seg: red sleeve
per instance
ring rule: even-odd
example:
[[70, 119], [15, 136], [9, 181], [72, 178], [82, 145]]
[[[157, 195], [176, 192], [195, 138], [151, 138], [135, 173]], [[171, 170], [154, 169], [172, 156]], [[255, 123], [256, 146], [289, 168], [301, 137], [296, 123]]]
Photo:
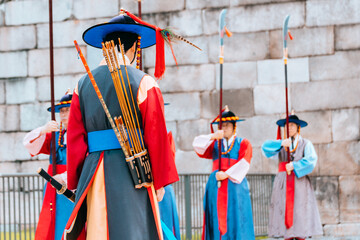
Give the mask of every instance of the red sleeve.
[[215, 144], [215, 143], [218, 144], [218, 142], [217, 141], [213, 141], [213, 142], [206, 150], [203, 154], [200, 154], [195, 151], [197, 155], [201, 158], [209, 159], [213, 159], [213, 152]]
[[86, 155], [88, 150], [87, 147], [87, 134], [83, 122], [80, 107], [79, 99], [78, 95], [74, 92], [71, 103], [70, 110], [68, 125], [67, 140], [67, 177], [68, 181], [67, 183], [70, 190], [76, 189]]
[[156, 190], [179, 180], [178, 174], [176, 168], [172, 151], [166, 129], [164, 111], [164, 102], [159, 88], [155, 86], [147, 90], [147, 98], [138, 105], [142, 116], [144, 135], [144, 140], [149, 154], [154, 182], [154, 186]]
[[52, 133], [46, 133], [46, 137], [44, 142], [38, 154], [45, 154], [49, 155], [51, 150], [50, 147], [51, 145]]
[[241, 141], [240, 146], [240, 152], [239, 150], [238, 160], [244, 159], [250, 164], [252, 156], [252, 146], [250, 142], [246, 139], [245, 138]]

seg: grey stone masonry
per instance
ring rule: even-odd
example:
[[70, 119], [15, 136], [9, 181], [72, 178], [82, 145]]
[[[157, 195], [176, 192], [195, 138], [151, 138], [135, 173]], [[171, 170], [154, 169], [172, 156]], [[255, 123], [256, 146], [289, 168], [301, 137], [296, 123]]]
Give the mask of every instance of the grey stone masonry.
[[[290, 29], [291, 35], [293, 36], [293, 40], [288, 39], [288, 50], [289, 58], [330, 54], [334, 54], [334, 29], [331, 25], [327, 27], [315, 28], [310, 28]], [[283, 51], [282, 30], [270, 31], [270, 54], [271, 58], [279, 58], [283, 56]]]
[[[274, 84], [270, 85], [258, 85], [254, 87], [254, 108], [256, 114], [266, 114], [281, 113], [285, 112], [285, 88], [284, 84]], [[291, 96], [290, 92], [288, 97], [289, 101], [289, 106], [291, 106]], [[290, 89], [292, 85], [291, 83]]]
[[334, 0], [330, 1], [326, 0], [321, 0], [317, 1], [311, 0], [306, 2], [306, 26], [315, 26], [336, 25], [354, 23], [360, 23], [360, 16], [358, 13], [360, 10], [360, 2], [356, 0], [350, 0], [346, 1], [338, 0]]
[[[360, 195], [360, 190], [359, 186], [360, 182], [360, 178], [359, 174], [354, 176], [339, 176], [340, 198], [340, 221], [343, 223], [360, 222], [360, 209], [359, 205]], [[357, 234], [360, 234], [360, 230], [358, 230]]]
[[[178, 145], [181, 150], [188, 151], [193, 151], [193, 149], [192, 144], [195, 137], [201, 135], [205, 134], [210, 134], [210, 121], [206, 120], [193, 120], [191, 121], [182, 121], [182, 122], [178, 124], [178, 126], [181, 131], [178, 132], [178, 138], [177, 136]], [[195, 129], [194, 126], [198, 126]]]
[[14, 79], [6, 81], [6, 103], [9, 104], [14, 104], [27, 103], [35, 101], [36, 97], [36, 82], [34, 78], [22, 78], [20, 79]]
[[230, 0], [230, 6], [247, 5], [254, 4], [271, 3], [287, 2], [291, 2], [293, 0]]
[[111, 16], [115, 16], [119, 14], [118, 1], [119, 0], [109, 0], [100, 2], [96, 0], [75, 0], [77, 1], [73, 1], [73, 14], [76, 19], [89, 19], [107, 17]]
[[[211, 64], [206, 64], [202, 65], [195, 65], [183, 66], [182, 68], [174, 67], [169, 67], [167, 68], [163, 79], [159, 81], [159, 85], [162, 92], [166, 93], [173, 92], [201, 91], [207, 91], [215, 89], [215, 65]], [[150, 68], [149, 73], [153, 74], [154, 70]]]
[[21, 131], [30, 131], [45, 124], [46, 122], [51, 120], [51, 116], [47, 109], [50, 105], [50, 103], [44, 103], [40, 104], [36, 103], [38, 104], [22, 104], [20, 107], [20, 127]]
[[[265, 60], [257, 62], [258, 82], [260, 84], [285, 83], [284, 68], [284, 61], [279, 59], [277, 60]], [[296, 58], [294, 59], [288, 59], [287, 69], [288, 73], [288, 82], [309, 82], [309, 58]]]
[[360, 90], [360, 85], [358, 79], [352, 79], [350, 80], [339, 80], [318, 82], [302, 83], [293, 83], [290, 89], [291, 95], [292, 108], [298, 111], [306, 111], [321, 110], [341, 108], [345, 108], [360, 107], [360, 99], [358, 93]]
[[0, 104], [4, 104], [5, 102], [5, 81], [0, 81]]
[[[36, 44], [36, 40], [35, 27], [34, 25], [29, 25], [29, 26], [7, 27], [0, 27], [0, 51], [12, 51], [35, 48]], [[20, 38], [23, 40], [19, 41], [14, 41], [14, 39], [19, 39]]]
[[327, 143], [331, 143], [332, 141], [332, 133], [331, 128], [332, 120], [332, 116], [330, 111], [320, 111], [300, 113], [295, 111], [295, 114], [301, 119], [302, 119], [308, 123], [308, 126], [301, 128], [301, 133], [302, 137], [308, 139], [314, 144]]
[[6, 112], [6, 105], [0, 105], [0, 130], [2, 133], [5, 129], [5, 122], [6, 118], [5, 120]]
[[300, 27], [304, 26], [305, 22], [305, 9], [304, 2], [295, 2], [293, 3], [267, 4], [268, 5], [258, 5], [243, 7], [234, 8], [230, 8], [227, 16], [228, 22], [228, 27], [230, 31], [237, 32], [252, 32], [275, 29], [282, 29], [283, 20], [286, 15], [291, 15], [291, 21], [289, 21], [289, 27]]
[[[229, 90], [232, 89], [253, 88], [257, 82], [257, 66], [256, 62], [228, 62], [223, 64], [223, 89]], [[220, 81], [220, 65], [216, 63], [216, 89], [219, 89]]]
[[[254, 114], [253, 103], [253, 94], [251, 89], [235, 89], [231, 90], [223, 90], [223, 106], [228, 105], [229, 109], [235, 113], [239, 116], [244, 117], [249, 117]], [[211, 119], [215, 118], [219, 113], [219, 108], [218, 110], [219, 102], [219, 91], [213, 91], [211, 92], [205, 92], [201, 93], [201, 114], [202, 118], [206, 118]]]
[[186, 0], [186, 8], [189, 9], [200, 9], [212, 7], [215, 8], [224, 7], [228, 7], [230, 4], [230, 0], [220, 0], [216, 1], [210, 0], [204, 0], [200, 1]]
[[[346, 223], [342, 224], [337, 224], [325, 225], [324, 228], [324, 233], [325, 237], [322, 239], [326, 239], [333, 240], [331, 239], [338, 240], [355, 240], [359, 239], [360, 233], [360, 224], [358, 223]], [[334, 236], [339, 236], [342, 238], [334, 238]]]
[[165, 102], [170, 103], [171, 107], [167, 109], [165, 113], [165, 117], [168, 121], [172, 121], [176, 120], [180, 121], [187, 120], [199, 119], [200, 117], [200, 97], [199, 93], [195, 92], [193, 93], [182, 93], [164, 94], [163, 97]]
[[348, 109], [334, 110], [332, 113], [332, 130], [333, 140], [335, 141], [339, 141], [356, 140], [360, 138], [360, 115], [359, 108], [355, 108], [357, 109]]
[[354, 39], [359, 39], [360, 37], [360, 26], [359, 24], [357, 25], [345, 25], [336, 26], [335, 31], [335, 37], [336, 35], [335, 44], [336, 42], [335, 49], [338, 50], [360, 49], [360, 44], [358, 41], [354, 41]]
[[316, 195], [319, 210], [322, 224], [337, 224], [339, 221], [339, 188], [338, 177], [328, 177], [317, 177], [311, 178], [312, 182], [312, 186]]
[[344, 175], [356, 175], [360, 174], [360, 157], [359, 152], [360, 142], [333, 142], [335, 143], [323, 144], [319, 146], [318, 159], [320, 166], [320, 175], [331, 175], [335, 176]]
[[212, 161], [209, 159], [205, 159], [198, 157], [194, 151], [185, 151], [177, 150], [176, 153], [175, 161], [178, 171], [178, 173], [183, 174], [190, 174], [195, 173], [193, 174], [206, 173], [210, 173], [212, 168]]
[[313, 57], [311, 57], [309, 62], [310, 74], [310, 80], [328, 80], [341, 79], [358, 78], [360, 75], [360, 70], [357, 63], [360, 59], [360, 51], [339, 51], [332, 55]]
[[29, 159], [29, 155], [27, 151], [24, 147], [22, 141], [25, 135], [25, 133], [18, 133], [12, 132], [14, 133], [0, 133], [0, 142], [3, 144], [0, 144], [0, 152], [2, 153], [0, 156], [0, 162], [18, 160], [24, 160]]
[[19, 105], [9, 105], [6, 107], [5, 124], [5, 131], [19, 131], [20, 123]]
[[[5, 21], [6, 25], [18, 25], [38, 23], [49, 22], [49, 9], [47, 1], [10, 1], [5, 4]], [[53, 21], [62, 21], [70, 17], [72, 12], [72, 0], [59, 0], [53, 2], [53, 7], [56, 11], [53, 10]]]
[[[78, 58], [77, 53], [75, 48], [58, 48], [54, 50], [54, 73], [57, 74], [85, 73], [85, 70], [81, 62]], [[44, 76], [50, 76], [49, 63], [49, 49], [40, 49], [38, 50], [33, 50], [29, 51], [28, 63], [29, 69], [29, 76], [37, 77]], [[86, 57], [86, 50], [84, 47], [82, 51]]]
[[27, 62], [27, 52], [21, 51], [17, 51], [19, 52], [10, 52], [0, 53], [1, 54], [0, 61], [0, 78], [8, 78], [19, 77], [23, 77], [27, 76], [28, 67]]
[[[234, 34], [229, 38], [225, 37], [224, 42], [224, 61], [227, 62], [250, 61], [259, 60], [265, 60], [269, 53], [269, 36], [267, 32], [257, 32], [255, 33], [244, 33]], [[212, 36], [208, 38], [209, 46], [209, 53], [210, 62], [214, 63], [218, 63], [219, 59], [219, 38], [217, 34], [216, 36]], [[262, 39], [262, 41], [254, 41], [254, 39]]]
[[177, 29], [179, 29], [179, 34], [183, 35], [184, 36], [198, 36], [203, 34], [202, 21], [202, 15], [200, 10], [194, 10], [190, 11], [191, 10], [188, 11], [176, 12], [170, 15], [169, 20], [169, 26], [176, 26]]

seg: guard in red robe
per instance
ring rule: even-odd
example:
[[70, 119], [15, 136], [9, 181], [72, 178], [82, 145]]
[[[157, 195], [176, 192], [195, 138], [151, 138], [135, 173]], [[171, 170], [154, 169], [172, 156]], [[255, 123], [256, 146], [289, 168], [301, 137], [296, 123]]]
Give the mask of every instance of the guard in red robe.
[[[91, 240], [106, 239], [115, 240], [119, 239], [136, 240], [159, 239], [155, 224], [154, 216], [146, 188], [135, 189], [124, 154], [90, 81], [89, 76], [85, 75], [79, 81], [74, 93], [70, 114], [68, 134], [68, 188], [76, 191], [75, 207], [64, 232], [64, 239], [84, 239]], [[171, 150], [165, 123], [163, 98], [158, 85], [152, 77], [137, 69], [131, 65], [136, 57], [136, 45], [139, 35], [141, 39], [141, 48], [148, 47], [156, 43], [156, 31], [151, 27], [136, 23], [133, 19], [125, 15], [121, 15], [114, 18], [107, 23], [96, 25], [86, 30], [83, 35], [84, 41], [91, 46], [100, 48], [103, 41], [113, 40], [117, 45], [119, 37], [124, 46], [127, 69], [133, 98], [139, 118], [142, 133], [151, 164], [154, 186], [159, 201], [164, 193], [164, 187], [179, 180]], [[112, 116], [121, 116], [122, 114], [109, 70], [104, 59], [97, 68], [92, 71], [94, 77], [106, 104]], [[118, 64], [124, 65], [121, 56]]]

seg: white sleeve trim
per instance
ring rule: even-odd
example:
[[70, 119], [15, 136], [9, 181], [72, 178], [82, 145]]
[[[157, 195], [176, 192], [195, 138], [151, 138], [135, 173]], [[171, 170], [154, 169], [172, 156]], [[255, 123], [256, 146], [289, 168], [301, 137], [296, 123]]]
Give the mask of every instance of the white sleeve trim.
[[240, 184], [243, 180], [248, 172], [250, 167], [250, 164], [243, 158], [237, 163], [228, 169], [225, 173], [229, 175], [229, 178], [232, 182]]
[[193, 144], [194, 149], [197, 153], [201, 155], [204, 154], [208, 147], [212, 144], [214, 140], [211, 140], [211, 135], [213, 134], [208, 134], [210, 135], [202, 135], [195, 137], [192, 146]]
[[26, 135], [23, 140], [23, 144], [31, 155], [37, 155], [41, 149], [44, 143], [46, 138], [46, 134], [41, 134], [41, 131], [42, 127], [38, 127], [32, 131], [26, 134]]

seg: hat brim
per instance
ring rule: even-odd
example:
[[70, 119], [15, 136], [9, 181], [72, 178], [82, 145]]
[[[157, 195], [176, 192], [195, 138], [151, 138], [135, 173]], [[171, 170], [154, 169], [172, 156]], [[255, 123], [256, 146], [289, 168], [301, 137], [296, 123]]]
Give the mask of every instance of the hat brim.
[[[308, 123], [302, 120], [293, 119], [289, 119], [289, 122], [292, 122], [298, 125], [303, 128], [304, 126], [305, 128], [308, 124]], [[284, 127], [286, 123], [286, 119], [281, 119], [277, 121], [276, 124], [281, 127]]]
[[85, 43], [94, 47], [98, 48], [102, 48], [102, 44], [103, 40], [109, 33], [116, 32], [128, 32], [136, 34], [141, 36], [141, 40], [140, 47], [145, 48], [152, 46], [156, 43], [156, 32], [153, 28], [143, 25], [137, 24], [109, 22], [110, 23], [104, 23], [92, 26], [86, 30], [83, 34], [83, 39]]
[[[57, 113], [59, 113], [61, 108], [68, 107], [70, 107], [70, 103], [68, 104], [63, 104], [55, 105], [54, 107], [54, 111]], [[50, 106], [47, 110], [47, 111], [51, 112], [51, 108]]]
[[[237, 119], [239, 120], [226, 121], [222, 121], [222, 123], [227, 122], [238, 122], [245, 121], [245, 119]], [[215, 124], [217, 125], [220, 123], [218, 122], [214, 122], [211, 124]]]

